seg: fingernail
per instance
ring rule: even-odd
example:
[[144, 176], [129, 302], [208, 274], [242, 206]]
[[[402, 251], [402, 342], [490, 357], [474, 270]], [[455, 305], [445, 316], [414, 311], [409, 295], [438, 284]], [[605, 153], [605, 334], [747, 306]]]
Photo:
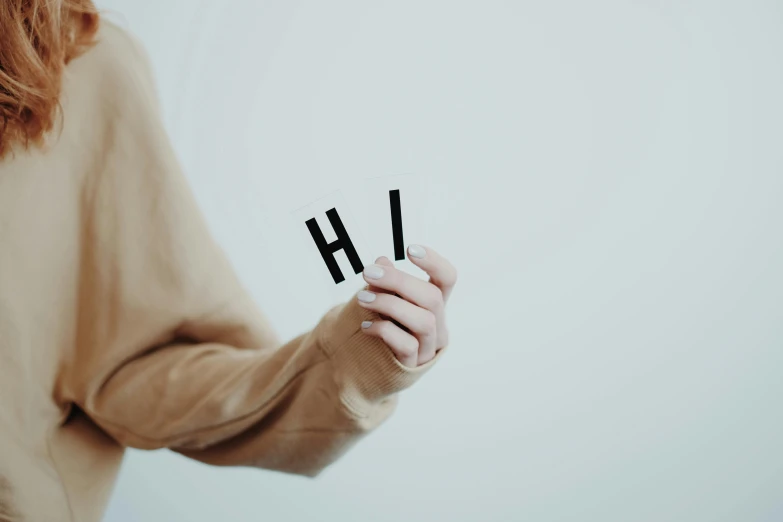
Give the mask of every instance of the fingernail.
[[408, 247], [408, 251], [411, 256], [416, 258], [423, 259], [426, 255], [426, 251], [423, 246], [417, 245], [411, 245]]
[[367, 303], [373, 302], [376, 298], [376, 294], [375, 293], [362, 290], [358, 294], [358, 300], [362, 302]]
[[380, 266], [374, 265], [369, 265], [364, 270], [364, 275], [372, 279], [380, 279], [384, 274], [384, 270]]
[[372, 321], [363, 321], [361, 324], [362, 329], [366, 329], [370, 327], [373, 324]]

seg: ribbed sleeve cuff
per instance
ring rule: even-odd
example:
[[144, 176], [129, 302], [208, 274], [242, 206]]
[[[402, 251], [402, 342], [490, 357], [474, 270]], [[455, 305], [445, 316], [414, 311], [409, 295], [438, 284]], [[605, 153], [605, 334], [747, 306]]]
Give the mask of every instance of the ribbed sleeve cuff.
[[363, 308], [353, 299], [347, 303], [334, 308], [327, 313], [319, 326], [319, 342], [329, 358], [333, 360], [336, 370], [336, 376], [344, 393], [344, 400], [359, 416], [366, 412], [366, 408], [385, 399], [390, 396], [411, 386], [441, 358], [446, 348], [442, 348], [431, 361], [414, 368], [405, 366], [398, 361], [389, 347], [379, 338], [365, 334], [361, 328], [362, 321], [379, 321], [379, 315]]

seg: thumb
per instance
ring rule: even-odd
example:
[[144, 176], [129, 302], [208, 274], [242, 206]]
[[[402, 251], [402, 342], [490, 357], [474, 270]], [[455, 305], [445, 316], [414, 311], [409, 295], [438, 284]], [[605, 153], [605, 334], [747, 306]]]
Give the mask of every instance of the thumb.
[[391, 260], [384, 256], [381, 256], [375, 260], [375, 264], [392, 267], [394, 266]]

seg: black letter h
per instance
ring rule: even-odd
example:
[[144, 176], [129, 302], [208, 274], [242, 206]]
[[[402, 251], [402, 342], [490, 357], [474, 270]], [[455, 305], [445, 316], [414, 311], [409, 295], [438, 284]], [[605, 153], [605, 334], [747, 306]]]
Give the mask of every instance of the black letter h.
[[360, 259], [351, 241], [335, 208], [333, 208], [325, 212], [337, 236], [337, 240], [328, 244], [315, 218], [307, 219], [306, 224], [336, 284], [338, 284], [345, 279], [333, 254], [343, 248], [351, 265], [356, 274], [360, 273], [364, 268]]

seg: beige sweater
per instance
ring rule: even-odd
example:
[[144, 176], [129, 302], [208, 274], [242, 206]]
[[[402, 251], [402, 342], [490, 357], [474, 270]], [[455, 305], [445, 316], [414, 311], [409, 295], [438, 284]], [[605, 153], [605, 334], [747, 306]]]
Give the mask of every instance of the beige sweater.
[[410, 386], [443, 355], [413, 370], [400, 364], [382, 342], [361, 332], [360, 323], [373, 315], [352, 302], [330, 310], [314, 328], [283, 345], [238, 280], [226, 256], [212, 238], [179, 166], [158, 114], [153, 81], [146, 56], [133, 37], [104, 21], [97, 46], [69, 65], [62, 98], [65, 125], [46, 150], [18, 151], [0, 162], [0, 520], [93, 522], [101, 519], [126, 447], [147, 449], [166, 448], [213, 465], [242, 465], [314, 476], [390, 415], [396, 404], [396, 393]]

